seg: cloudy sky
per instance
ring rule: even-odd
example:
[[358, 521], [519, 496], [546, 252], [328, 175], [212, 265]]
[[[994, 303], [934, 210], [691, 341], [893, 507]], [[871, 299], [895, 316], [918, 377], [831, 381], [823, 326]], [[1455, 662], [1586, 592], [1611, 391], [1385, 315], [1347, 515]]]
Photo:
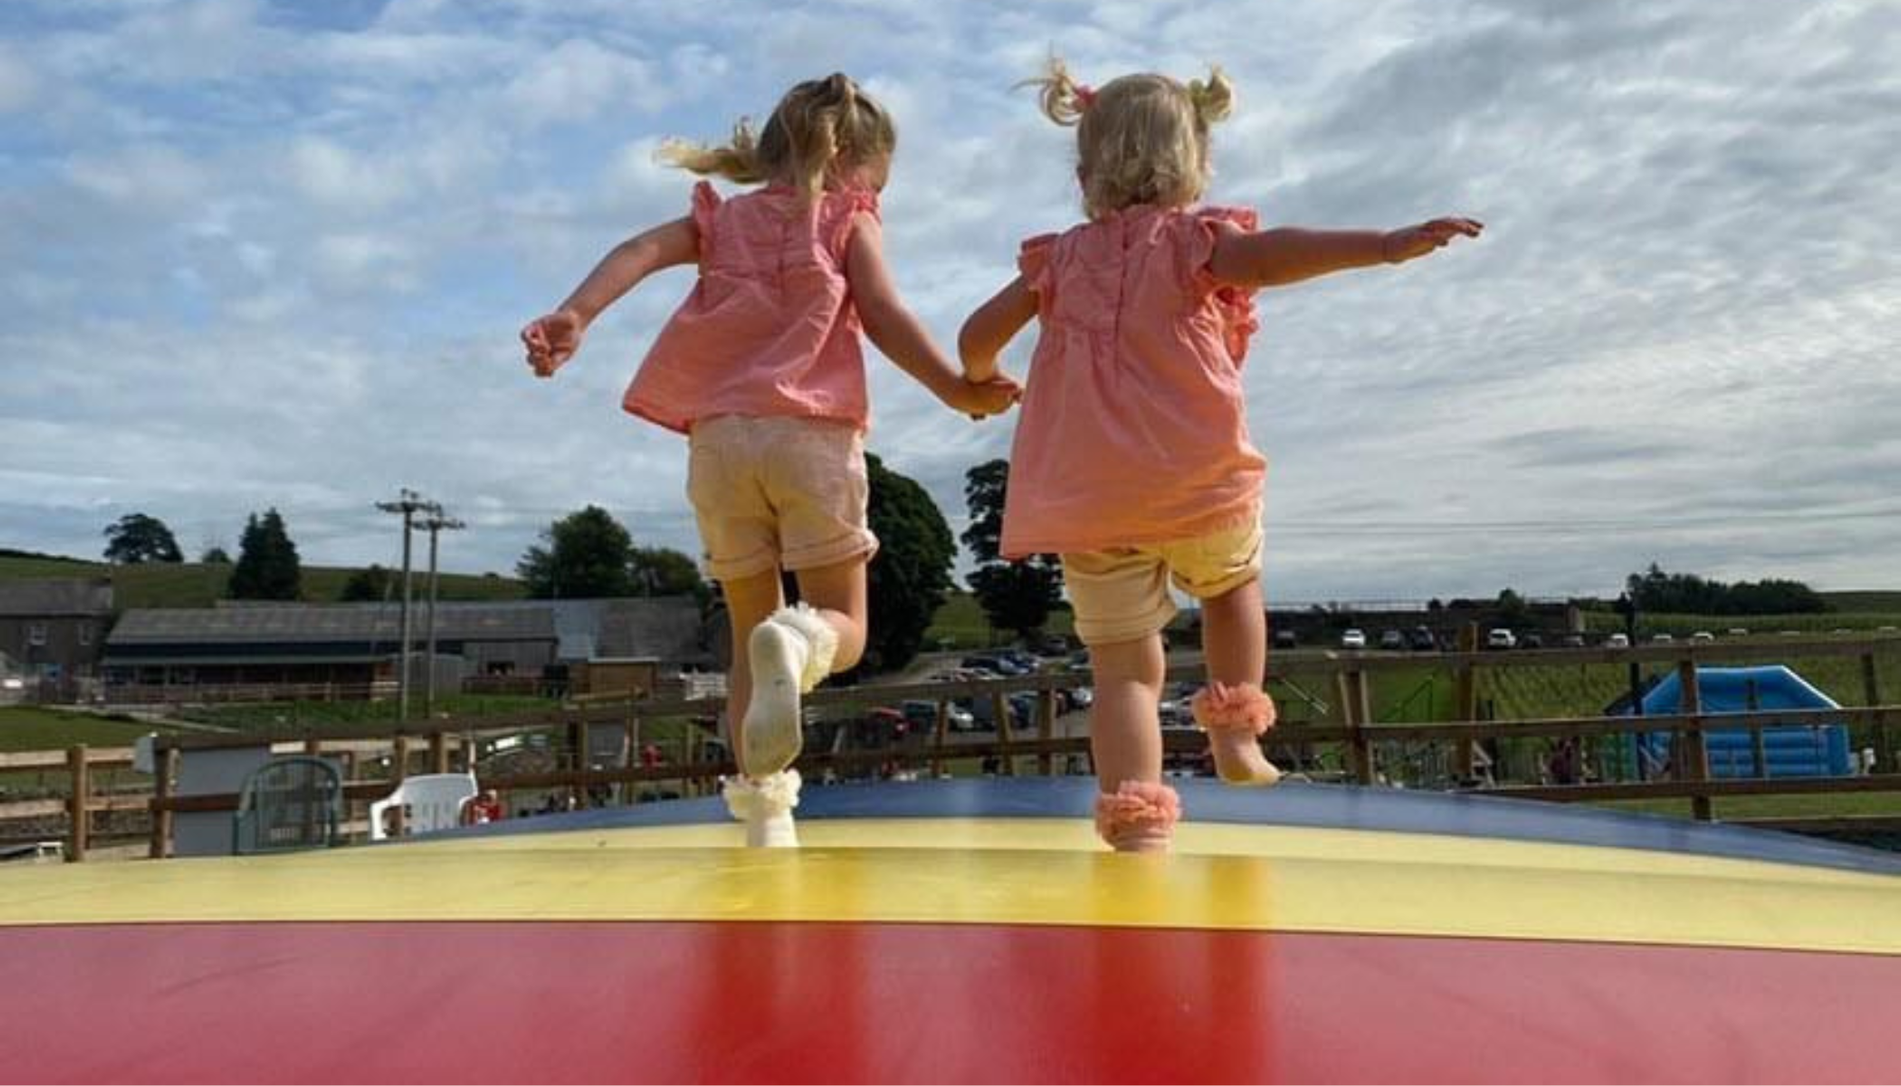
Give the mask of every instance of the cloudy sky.
[[[133, 510], [165, 519], [188, 552], [234, 543], [248, 511], [280, 508], [307, 564], [393, 562], [401, 533], [373, 504], [413, 486], [471, 523], [444, 543], [447, 569], [506, 572], [547, 523], [590, 502], [610, 508], [642, 542], [696, 551], [679, 438], [620, 413], [618, 396], [654, 331], [691, 284], [684, 269], [657, 276], [596, 326], [582, 355], [550, 383], [529, 376], [514, 338], [520, 324], [555, 303], [613, 242], [685, 209], [690, 179], [651, 161], [662, 137], [718, 138], [740, 114], [764, 115], [790, 82], [841, 69], [894, 110], [902, 139], [884, 209], [891, 260], [907, 299], [946, 344], [969, 309], [1008, 279], [1019, 239], [1076, 222], [1072, 133], [1047, 123], [1014, 84], [1054, 49], [1093, 83], [1139, 69], [1195, 77], [1218, 61], [1237, 83], [1237, 116], [1216, 130], [1214, 202], [1256, 205], [1267, 223], [1389, 227], [1444, 213], [1483, 219], [1487, 236], [1426, 260], [1267, 293], [1248, 373], [1252, 427], [1269, 458], [1267, 591], [1274, 600], [1412, 599], [1451, 594], [1608, 592], [1646, 562], [1731, 580], [1794, 575], [1823, 588], [1901, 587], [1901, 174], [1901, 7], [1891, 3], [1478, 1], [922, 3], [630, 0], [0, 0], [0, 546], [96, 557], [104, 525]], [[963, 470], [1007, 450], [1012, 420], [974, 424], [946, 412], [872, 352], [873, 452], [925, 484], [961, 528]]]

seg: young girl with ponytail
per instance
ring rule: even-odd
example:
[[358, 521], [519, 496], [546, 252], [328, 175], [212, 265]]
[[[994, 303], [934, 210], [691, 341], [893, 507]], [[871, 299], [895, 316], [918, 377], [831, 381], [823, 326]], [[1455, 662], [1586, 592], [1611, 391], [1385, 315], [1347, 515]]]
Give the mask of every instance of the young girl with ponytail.
[[[801, 781], [791, 765], [802, 746], [801, 696], [828, 675], [854, 667], [865, 647], [868, 564], [879, 544], [867, 525], [867, 474], [863, 451], [869, 413], [859, 333], [959, 413], [982, 417], [1009, 408], [1018, 390], [1002, 377], [966, 380], [901, 301], [883, 261], [878, 203], [897, 138], [890, 114], [844, 74], [800, 83], [787, 92], [757, 135], [743, 120], [725, 147], [667, 144], [661, 156], [679, 167], [756, 188], [725, 200], [704, 180], [693, 189], [690, 214], [648, 230], [615, 247], [558, 308], [522, 329], [528, 364], [547, 378], [576, 353], [588, 326], [610, 305], [657, 269], [697, 263], [699, 275], [691, 293], [660, 332], [622, 400], [625, 410], [689, 437], [688, 488], [711, 574], [722, 586], [734, 633], [727, 720], [740, 773], [726, 782], [724, 794], [750, 845], [795, 846], [792, 816]], [[784, 606], [781, 570], [795, 574], [802, 603]]]

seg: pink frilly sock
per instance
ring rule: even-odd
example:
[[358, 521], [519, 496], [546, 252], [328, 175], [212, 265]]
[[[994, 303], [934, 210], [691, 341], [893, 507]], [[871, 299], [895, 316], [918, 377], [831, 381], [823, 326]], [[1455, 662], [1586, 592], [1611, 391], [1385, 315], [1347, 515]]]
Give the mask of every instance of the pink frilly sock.
[[1248, 785], [1272, 785], [1280, 779], [1282, 773], [1262, 754], [1258, 740], [1276, 722], [1277, 714], [1273, 700], [1257, 685], [1250, 683], [1232, 686], [1212, 681], [1191, 700], [1191, 710], [1199, 727], [1208, 733], [1219, 777], [1228, 783]]
[[1174, 789], [1164, 784], [1138, 781], [1123, 781], [1116, 792], [1098, 795], [1095, 810], [1096, 830], [1106, 843], [1118, 851], [1167, 851], [1172, 840], [1173, 829], [1181, 814], [1180, 797]]

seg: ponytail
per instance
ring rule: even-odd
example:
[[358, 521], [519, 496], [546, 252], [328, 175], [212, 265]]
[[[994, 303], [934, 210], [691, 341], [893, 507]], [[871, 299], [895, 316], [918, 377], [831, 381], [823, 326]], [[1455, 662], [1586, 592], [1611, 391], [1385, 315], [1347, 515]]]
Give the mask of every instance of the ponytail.
[[808, 195], [817, 193], [836, 164], [865, 162], [895, 149], [896, 133], [888, 114], [843, 73], [834, 73], [824, 79], [805, 81], [788, 90], [756, 138], [745, 119], [736, 126], [731, 143], [720, 147], [707, 147], [671, 141], [662, 146], [659, 156], [665, 162], [702, 174], [720, 176], [737, 183], [757, 183], [783, 178]]
[[731, 140], [726, 145], [714, 147], [676, 139], [664, 140], [656, 153], [656, 158], [663, 163], [679, 167], [704, 176], [717, 176], [736, 183], [747, 184], [759, 183], [765, 179], [761, 166], [757, 140], [746, 117], [735, 125]]

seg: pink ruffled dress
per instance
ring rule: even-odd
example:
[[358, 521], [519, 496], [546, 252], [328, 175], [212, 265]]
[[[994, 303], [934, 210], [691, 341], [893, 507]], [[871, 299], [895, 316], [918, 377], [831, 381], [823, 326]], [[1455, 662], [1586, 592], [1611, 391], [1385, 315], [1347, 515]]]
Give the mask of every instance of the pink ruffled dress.
[[1194, 538], [1259, 517], [1266, 463], [1248, 434], [1241, 372], [1250, 337], [1257, 328], [1252, 291], [1216, 280], [1207, 268], [1219, 230], [1256, 230], [1256, 213], [1240, 208], [1166, 208], [1143, 204], [1023, 245], [1018, 266], [1037, 299], [1040, 327], [1014, 439], [1001, 549], [1007, 558], [1042, 552], [1083, 552]]
[[659, 334], [623, 397], [624, 410], [685, 434], [696, 421], [722, 415], [828, 419], [867, 429], [868, 407], [859, 322], [844, 273], [846, 249], [858, 214], [878, 215], [877, 194], [861, 189], [825, 193], [810, 201], [788, 186], [770, 185], [724, 201], [706, 181], [692, 190], [692, 215], [699, 237], [701, 278]]

